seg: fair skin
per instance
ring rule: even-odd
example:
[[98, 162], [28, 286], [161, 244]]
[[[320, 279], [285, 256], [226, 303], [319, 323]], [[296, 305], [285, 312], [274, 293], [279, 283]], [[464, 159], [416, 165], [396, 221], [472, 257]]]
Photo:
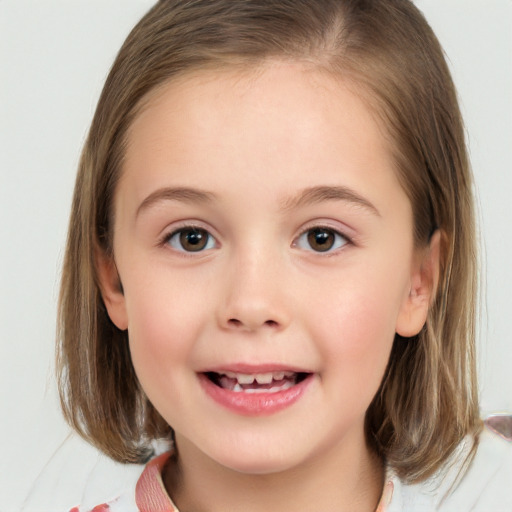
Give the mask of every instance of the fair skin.
[[[171, 83], [154, 93], [131, 126], [123, 172], [115, 196], [114, 261], [100, 255], [99, 264], [103, 295], [111, 320], [121, 329], [128, 329], [131, 354], [139, 380], [153, 405], [174, 429], [179, 457], [164, 475], [167, 489], [182, 512], [251, 511], [375, 511], [382, 490], [383, 466], [365, 444], [363, 417], [382, 379], [396, 333], [411, 337], [423, 327], [435, 279], [438, 255], [438, 236], [428, 248], [414, 248], [411, 204], [396, 177], [388, 143], [379, 124], [363, 101], [341, 82], [304, 64], [274, 61], [253, 72], [199, 72]], [[273, 383], [241, 385], [240, 381], [259, 372]], [[246, 387], [262, 392], [259, 401]], [[285, 381], [285, 391], [275, 391]]]

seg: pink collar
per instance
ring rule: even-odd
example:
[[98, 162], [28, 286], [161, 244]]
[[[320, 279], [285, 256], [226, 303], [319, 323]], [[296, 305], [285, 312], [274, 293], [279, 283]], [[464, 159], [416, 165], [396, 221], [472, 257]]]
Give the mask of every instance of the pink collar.
[[179, 512], [169, 497], [163, 483], [162, 476], [162, 471], [164, 466], [172, 452], [166, 452], [153, 459], [147, 464], [136, 485], [135, 498], [138, 509], [142, 512]]
[[[135, 496], [137, 506], [140, 512], [180, 512], [171, 500], [164, 486], [162, 478], [162, 471], [172, 452], [166, 452], [153, 459], [147, 464], [136, 485]], [[391, 500], [393, 492], [393, 485], [392, 481], [388, 481], [384, 488], [382, 497], [375, 512], [385, 512]]]

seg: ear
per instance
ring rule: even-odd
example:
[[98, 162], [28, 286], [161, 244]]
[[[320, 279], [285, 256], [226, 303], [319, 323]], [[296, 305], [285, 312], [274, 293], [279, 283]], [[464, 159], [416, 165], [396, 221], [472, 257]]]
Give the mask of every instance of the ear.
[[128, 327], [128, 318], [126, 308], [126, 302], [118, 272], [113, 256], [107, 255], [101, 248], [96, 248], [95, 255], [96, 265], [100, 286], [101, 294], [109, 316], [112, 322], [121, 330], [126, 330]]
[[441, 234], [440, 230], [436, 230], [432, 236], [427, 247], [417, 252], [411, 271], [411, 284], [408, 296], [404, 299], [397, 320], [396, 329], [396, 333], [404, 337], [411, 337], [417, 335], [421, 330], [425, 324], [430, 306], [435, 296], [438, 284], [440, 271], [441, 243]]

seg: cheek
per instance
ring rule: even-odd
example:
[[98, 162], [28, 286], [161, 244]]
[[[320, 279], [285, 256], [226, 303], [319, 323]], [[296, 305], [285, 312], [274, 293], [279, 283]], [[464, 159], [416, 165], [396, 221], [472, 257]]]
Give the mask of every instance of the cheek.
[[324, 361], [332, 361], [330, 368], [352, 378], [346, 382], [352, 382], [357, 386], [361, 383], [372, 383], [371, 387], [378, 386], [385, 370], [395, 335], [395, 326], [403, 295], [403, 286], [394, 285], [387, 279], [380, 279], [366, 272], [366, 277], [355, 280], [342, 280], [335, 291], [317, 301], [314, 307], [319, 313], [318, 320], [315, 324], [316, 334]]
[[395, 332], [392, 312], [384, 312], [381, 304], [365, 297], [353, 297], [349, 301], [342, 303], [337, 313], [332, 311], [325, 325], [331, 325], [332, 333], [324, 338], [331, 340], [327, 347], [328, 357], [349, 361], [356, 360], [369, 361], [382, 359], [383, 355], [387, 355], [393, 341]]
[[180, 364], [190, 359], [196, 334], [201, 328], [203, 318], [200, 301], [193, 286], [178, 292], [179, 286], [166, 284], [166, 280], [162, 279], [154, 282], [148, 280], [141, 286], [126, 290], [130, 349], [134, 366], [141, 382], [155, 380], [160, 376], [164, 378], [169, 378]]
[[194, 341], [203, 321], [199, 302], [188, 294], [178, 294], [172, 287], [160, 288], [156, 286], [149, 292], [140, 290], [133, 297], [128, 306], [129, 322], [128, 331], [131, 357], [137, 377], [143, 390], [152, 404], [174, 429], [186, 417], [183, 412], [187, 410], [187, 394], [182, 391], [190, 383], [191, 375], [185, 371], [194, 359], [197, 347]]
[[351, 411], [348, 414], [360, 417], [364, 415], [378, 390], [384, 376], [388, 362], [394, 338], [394, 330], [390, 325], [389, 319], [382, 315], [376, 315], [371, 302], [363, 299], [359, 300], [354, 299], [348, 304], [344, 304], [345, 308], [338, 316], [332, 319], [334, 336], [327, 338], [329, 342], [322, 347], [324, 361], [330, 361], [325, 367], [323, 379], [325, 383], [330, 383], [325, 389], [328, 396], [335, 402], [340, 403], [340, 410]]

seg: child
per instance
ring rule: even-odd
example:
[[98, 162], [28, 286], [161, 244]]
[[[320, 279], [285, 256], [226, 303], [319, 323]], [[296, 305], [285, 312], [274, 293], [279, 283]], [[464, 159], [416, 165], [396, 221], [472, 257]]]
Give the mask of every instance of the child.
[[[455, 91], [439, 44], [417, 8], [406, 0], [168, 0], [158, 2], [133, 30], [120, 51], [103, 90], [81, 160], [73, 204], [60, 301], [59, 379], [65, 417], [83, 437], [119, 462], [148, 462], [134, 488], [96, 510], [187, 511], [342, 511], [511, 510], [512, 497], [504, 492], [512, 470], [511, 449], [481, 429], [475, 375], [474, 342], [476, 264], [472, 185]], [[161, 438], [172, 442], [167, 452], [153, 458], [152, 442]]]

